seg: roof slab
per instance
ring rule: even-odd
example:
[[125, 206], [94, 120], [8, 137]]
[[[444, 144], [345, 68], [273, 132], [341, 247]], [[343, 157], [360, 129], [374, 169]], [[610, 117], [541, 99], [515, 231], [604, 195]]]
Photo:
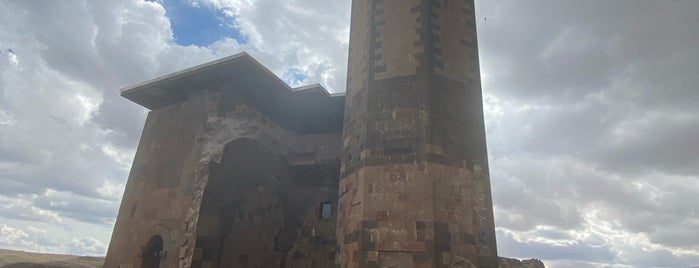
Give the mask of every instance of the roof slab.
[[184, 101], [194, 92], [203, 90], [214, 91], [227, 91], [241, 96], [248, 105], [256, 109], [272, 120], [293, 131], [301, 134], [331, 132], [342, 131], [344, 108], [344, 94], [331, 94], [319, 84], [292, 88], [251, 56], [244, 52], [200, 65], [121, 89], [121, 96], [152, 110]]

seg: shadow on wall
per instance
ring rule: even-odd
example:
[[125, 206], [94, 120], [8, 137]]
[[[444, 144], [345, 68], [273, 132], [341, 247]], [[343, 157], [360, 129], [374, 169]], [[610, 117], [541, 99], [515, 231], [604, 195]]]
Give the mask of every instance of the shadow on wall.
[[[332, 208], [337, 199], [337, 184], [321, 185], [306, 182], [326, 181], [322, 177], [328, 175], [320, 171], [327, 169], [322, 167], [310, 167], [306, 165], [302, 168], [290, 165], [283, 153], [277, 152], [259, 141], [245, 138], [232, 141], [226, 144], [221, 162], [210, 164], [209, 180], [204, 192], [198, 224], [196, 246], [191, 267], [287, 267], [297, 259], [304, 259], [318, 267], [325, 267], [334, 261], [334, 232], [335, 224]], [[315, 246], [305, 246], [310, 241], [315, 242]]]

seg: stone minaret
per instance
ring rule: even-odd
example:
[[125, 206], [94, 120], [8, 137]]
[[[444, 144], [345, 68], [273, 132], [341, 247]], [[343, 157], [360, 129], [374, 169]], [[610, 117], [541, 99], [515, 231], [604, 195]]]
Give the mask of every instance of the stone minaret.
[[473, 0], [353, 0], [352, 7], [349, 59], [337, 236], [339, 252], [336, 258], [341, 267], [481, 267], [497, 267], [497, 255], [487, 157]]

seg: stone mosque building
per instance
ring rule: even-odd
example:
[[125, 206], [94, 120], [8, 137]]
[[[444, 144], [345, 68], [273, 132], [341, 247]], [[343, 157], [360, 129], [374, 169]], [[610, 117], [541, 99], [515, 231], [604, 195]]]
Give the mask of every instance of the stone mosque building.
[[315, 268], [444, 267], [543, 267], [542, 262], [498, 259], [489, 179], [473, 0], [352, 0], [348, 77], [346, 94], [330, 94], [320, 85], [291, 88], [245, 52], [122, 89], [121, 96], [150, 109], [128, 180], [104, 267], [136, 268], [167, 267]]

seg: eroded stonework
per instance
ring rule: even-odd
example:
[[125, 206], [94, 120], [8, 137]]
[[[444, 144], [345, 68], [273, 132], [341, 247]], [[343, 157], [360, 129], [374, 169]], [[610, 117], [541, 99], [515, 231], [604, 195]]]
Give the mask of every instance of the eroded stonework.
[[[375, 0], [353, 2], [352, 27], [367, 27], [363, 30], [354, 28], [350, 40], [350, 51], [371, 51], [368, 55], [353, 55], [350, 59], [350, 82], [346, 101], [344, 137], [340, 185], [337, 237], [339, 250], [337, 260], [340, 267], [457, 267], [470, 265], [495, 268], [498, 264], [485, 139], [477, 50], [473, 1], [449, 1], [443, 0], [421, 1]], [[353, 77], [366, 77], [366, 84], [352, 86]]]
[[[241, 97], [232, 94], [202, 92], [183, 102], [150, 112], [120, 211], [105, 267], [143, 267], [144, 254], [159, 253], [159, 267], [331, 267], [334, 261], [336, 223], [334, 217], [321, 218], [319, 205], [325, 202], [336, 208], [340, 137], [339, 133], [316, 133], [301, 135], [286, 129], [246, 104]], [[149, 252], [143, 247], [154, 235], [164, 239], [164, 247], [158, 252]]]
[[318, 85], [292, 89], [247, 54], [242, 53], [124, 89], [122, 96], [151, 109], [138, 147], [105, 262], [105, 267], [242, 267], [337, 268], [420, 267], [424, 268], [481, 267], [486, 268], [539, 267], [537, 262], [498, 259], [496, 245], [484, 125], [473, 0], [353, 0], [347, 88], [346, 96], [330, 94]]

